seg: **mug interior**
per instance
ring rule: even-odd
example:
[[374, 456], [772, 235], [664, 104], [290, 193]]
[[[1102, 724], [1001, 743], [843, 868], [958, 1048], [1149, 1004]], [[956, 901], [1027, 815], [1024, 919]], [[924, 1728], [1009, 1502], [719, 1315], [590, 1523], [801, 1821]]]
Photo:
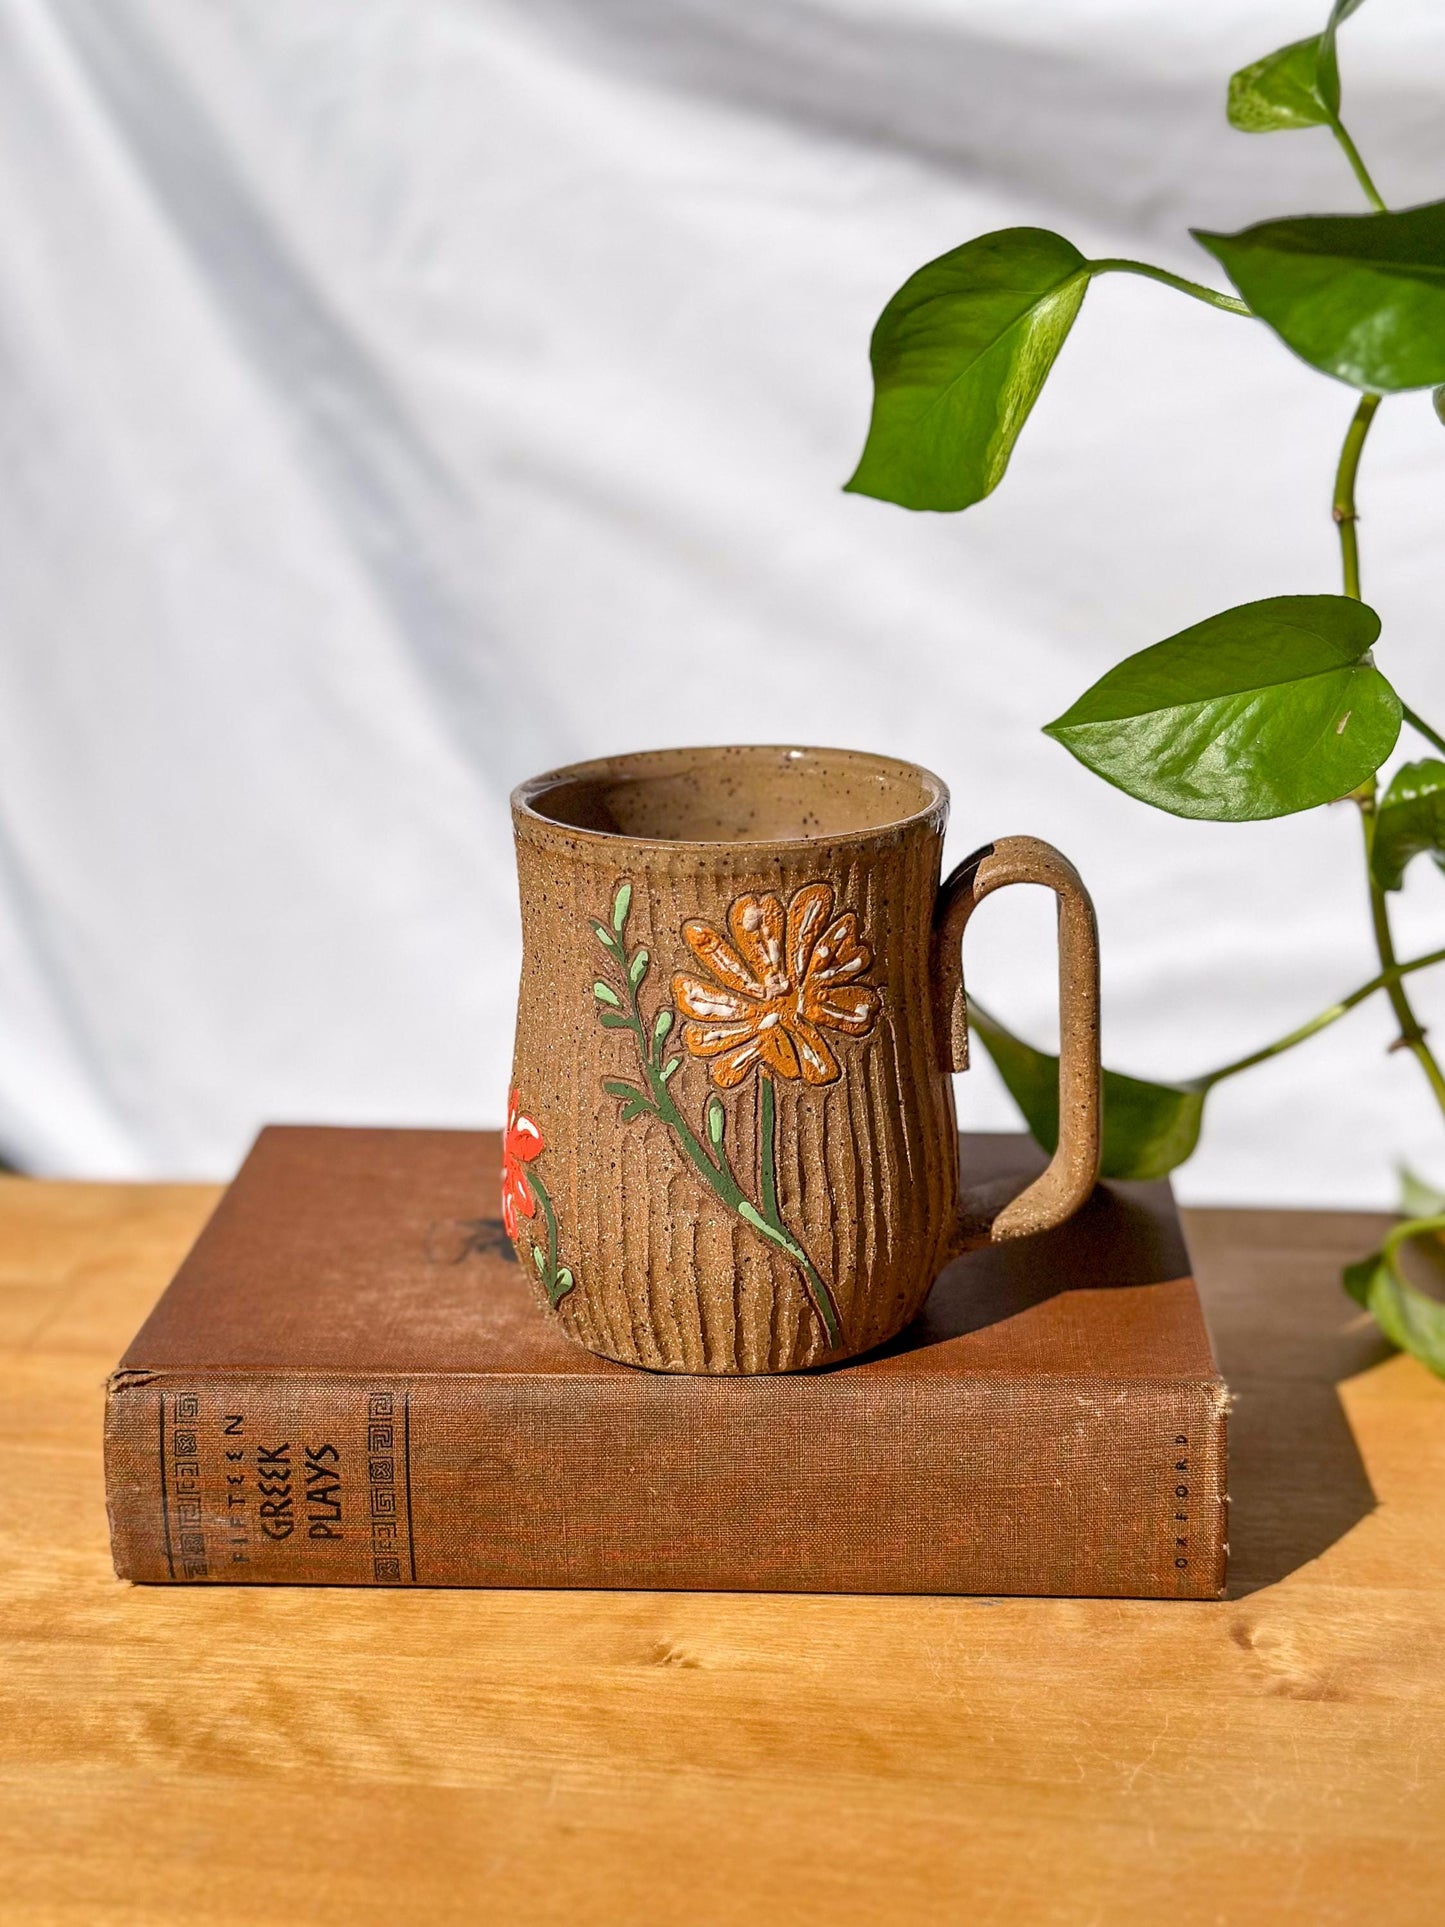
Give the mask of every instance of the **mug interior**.
[[553, 771], [520, 786], [513, 797], [517, 807], [563, 829], [637, 841], [702, 843], [825, 841], [897, 827], [941, 810], [948, 796], [941, 780], [917, 766], [865, 752], [782, 746], [738, 746], [655, 751], [612, 757]]

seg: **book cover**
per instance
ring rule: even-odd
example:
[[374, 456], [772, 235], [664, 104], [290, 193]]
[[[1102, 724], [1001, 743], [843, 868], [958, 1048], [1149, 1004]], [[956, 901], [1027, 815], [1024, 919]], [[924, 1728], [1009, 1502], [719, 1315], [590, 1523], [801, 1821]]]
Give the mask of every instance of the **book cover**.
[[[490, 1209], [498, 1184], [495, 1132], [268, 1127], [109, 1383], [106, 1422], [107, 1493], [117, 1573], [141, 1581], [1216, 1597], [1224, 1585], [1227, 1393], [1217, 1372], [1168, 1184], [1109, 1184], [1064, 1228], [959, 1258], [941, 1276], [919, 1321], [885, 1348], [835, 1367], [768, 1378], [676, 1377], [620, 1365], [575, 1346], [544, 1313]], [[1031, 1173], [1042, 1159], [1022, 1136], [964, 1136], [961, 1151], [970, 1181]]]

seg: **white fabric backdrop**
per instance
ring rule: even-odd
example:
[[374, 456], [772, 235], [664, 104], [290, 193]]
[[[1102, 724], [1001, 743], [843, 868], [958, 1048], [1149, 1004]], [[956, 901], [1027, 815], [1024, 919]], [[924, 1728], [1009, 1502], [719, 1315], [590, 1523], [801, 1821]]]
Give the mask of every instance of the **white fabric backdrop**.
[[[922, 261], [991, 226], [1057, 226], [1091, 254], [1138, 254], [1207, 277], [1183, 229], [1357, 203], [1353, 181], [1323, 132], [1247, 140], [1222, 121], [1230, 68], [1320, 24], [1325, 0], [1222, 0], [1206, 9], [1135, 0], [47, 0], [0, 0], [0, 1148], [27, 1168], [63, 1173], [225, 1174], [263, 1118], [495, 1122], [503, 1104], [518, 946], [505, 796], [516, 778], [561, 759], [660, 742], [741, 739], [859, 743], [925, 761], [954, 786], [953, 857], [993, 834], [1031, 830], [1066, 846], [1096, 891], [1105, 936], [1108, 1057], [1142, 1074], [1187, 1074], [1280, 1032], [1373, 971], [1350, 810], [1244, 829], [1177, 823], [1110, 792], [1037, 732], [1116, 657], [1245, 598], [1338, 586], [1328, 490], [1351, 399], [1253, 327], [1129, 278], [1095, 287], [1000, 493], [962, 518], [918, 517], [840, 493], [867, 420], [866, 338], [881, 302]], [[1400, 1154], [1445, 1175], [1445, 1144], [1410, 1063], [1382, 1056], [1387, 1016], [1371, 1007], [1312, 1046], [1220, 1092], [1185, 1196], [1386, 1201]], [[1362, 474], [1365, 589], [1386, 620], [1380, 659], [1417, 707], [1445, 710], [1438, 626], [1445, 433], [1417, 396], [1383, 410]], [[1388, 197], [1401, 205], [1441, 193], [1445, 20], [1431, 0], [1376, 0], [1342, 34], [1349, 119]], [[1047, 905], [1015, 892], [980, 921], [970, 981], [1027, 1035], [1049, 1038], [1053, 971]], [[1423, 874], [1399, 918], [1404, 952], [1443, 941], [1445, 883]], [[975, 1070], [959, 1095], [976, 1125], [1012, 1116], [990, 1069]]]

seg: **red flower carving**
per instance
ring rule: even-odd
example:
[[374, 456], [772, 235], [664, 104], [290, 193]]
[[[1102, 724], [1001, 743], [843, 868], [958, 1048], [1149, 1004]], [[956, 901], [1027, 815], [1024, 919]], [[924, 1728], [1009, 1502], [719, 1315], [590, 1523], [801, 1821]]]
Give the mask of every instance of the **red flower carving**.
[[503, 1146], [502, 1174], [502, 1211], [504, 1226], [509, 1237], [516, 1238], [519, 1215], [531, 1220], [536, 1213], [536, 1198], [527, 1178], [525, 1166], [543, 1152], [544, 1142], [539, 1127], [533, 1120], [520, 1112], [518, 1091], [514, 1090], [509, 1095], [508, 1114]]

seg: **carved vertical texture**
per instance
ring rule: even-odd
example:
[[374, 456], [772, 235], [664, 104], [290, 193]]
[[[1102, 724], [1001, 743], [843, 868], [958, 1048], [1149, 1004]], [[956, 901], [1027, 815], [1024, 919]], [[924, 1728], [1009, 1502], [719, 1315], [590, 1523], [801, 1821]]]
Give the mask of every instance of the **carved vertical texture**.
[[[753, 1373], [793, 1369], [866, 1350], [892, 1336], [918, 1310], [947, 1252], [957, 1203], [956, 1143], [951, 1082], [937, 1060], [929, 969], [930, 926], [939, 877], [942, 822], [924, 819], [895, 830], [777, 853], [592, 838], [518, 819], [524, 953], [514, 1077], [523, 1109], [540, 1124], [546, 1147], [538, 1164], [556, 1207], [561, 1255], [578, 1280], [557, 1311], [567, 1331], [585, 1347], [627, 1362], [670, 1372]], [[623, 877], [633, 884], [628, 943], [645, 944], [653, 961], [641, 995], [647, 1017], [671, 997], [672, 974], [694, 967], [679, 933], [695, 917], [723, 929], [729, 904], [744, 891], [789, 894], [810, 881], [832, 883], [836, 914], [853, 909], [875, 957], [869, 979], [882, 994], [880, 1017], [866, 1038], [833, 1038], [843, 1076], [824, 1088], [777, 1079], [777, 1175], [782, 1215], [831, 1286], [841, 1315], [842, 1342], [830, 1349], [795, 1262], [720, 1204], [655, 1117], [624, 1123], [603, 1078], [638, 1078], [633, 1034], [601, 1026], [591, 986], [606, 964], [588, 919], [606, 920]], [[724, 1097], [733, 1165], [756, 1198], [757, 1078]], [[685, 1056], [669, 1087], [699, 1134], [710, 1082], [706, 1064]]]

